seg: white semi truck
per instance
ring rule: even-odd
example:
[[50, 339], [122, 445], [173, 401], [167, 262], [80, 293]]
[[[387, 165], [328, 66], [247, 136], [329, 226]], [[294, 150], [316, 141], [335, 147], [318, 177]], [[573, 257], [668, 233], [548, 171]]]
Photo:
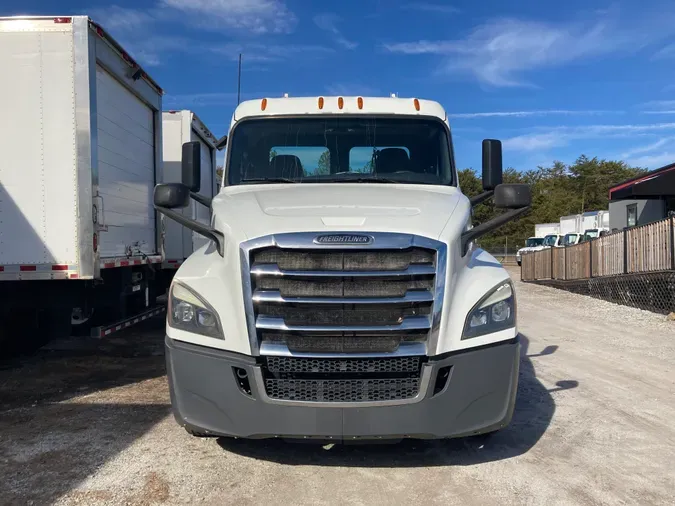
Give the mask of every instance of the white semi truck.
[[0, 17], [0, 105], [5, 119], [0, 126], [0, 340], [5, 348], [32, 349], [55, 335], [68, 335], [72, 324], [104, 336], [160, 311], [154, 301], [157, 294], [167, 291], [169, 280], [161, 269], [162, 257], [161, 229], [152, 199], [154, 185], [162, 180], [161, 89], [103, 28], [84, 16], [64, 17]]
[[[223, 186], [211, 203], [213, 218], [207, 226], [180, 213], [192, 198], [202, 202], [199, 145], [186, 142], [182, 156], [183, 182], [155, 186], [154, 203], [159, 212], [209, 239], [209, 243], [196, 250], [177, 271], [170, 289], [166, 333], [166, 362], [175, 419], [195, 436], [272, 437], [342, 440], [382, 438], [443, 438], [493, 432], [507, 425], [512, 416], [518, 383], [519, 349], [514, 288], [507, 272], [490, 254], [474, 246], [474, 240], [528, 211], [531, 200], [529, 186], [502, 184], [501, 142], [483, 140], [483, 194], [470, 200], [459, 189], [447, 114], [437, 102], [410, 98], [318, 97], [261, 99], [241, 103], [234, 112], [227, 142]], [[490, 197], [506, 212], [487, 222], [471, 226], [471, 205]]]

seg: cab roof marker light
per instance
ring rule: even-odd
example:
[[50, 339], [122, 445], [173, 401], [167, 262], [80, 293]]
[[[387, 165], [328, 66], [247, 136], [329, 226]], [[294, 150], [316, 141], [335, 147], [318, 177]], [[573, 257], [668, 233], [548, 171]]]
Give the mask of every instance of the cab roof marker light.
[[266, 110], [267, 104], [267, 99], [265, 98], [263, 98], [261, 102], [261, 110], [264, 111]]
[[358, 109], [363, 109], [363, 102], [364, 102], [362, 97], [358, 97], [357, 101]]
[[319, 110], [322, 110], [324, 106], [324, 97], [319, 97], [318, 100], [318, 106]]
[[339, 97], [338, 100], [338, 107], [341, 111], [343, 109], [344, 105], [344, 101], [343, 97]]
[[420, 104], [419, 99], [415, 98], [413, 102], [414, 102], [414, 106], [417, 112], [418, 111], [419, 113], [420, 109]]

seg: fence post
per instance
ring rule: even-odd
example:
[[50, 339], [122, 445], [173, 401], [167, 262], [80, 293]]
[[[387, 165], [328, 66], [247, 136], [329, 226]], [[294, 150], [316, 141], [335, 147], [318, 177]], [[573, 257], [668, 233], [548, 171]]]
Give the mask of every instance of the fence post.
[[554, 250], [555, 246], [551, 246], [550, 251], [550, 257], [551, 259], [550, 264], [551, 268], [550, 273], [550, 279], [553, 280], [555, 279], [554, 274]]
[[669, 239], [671, 259], [671, 269], [675, 271], [675, 216], [671, 214], [670, 219], [670, 224]]
[[593, 277], [593, 240], [589, 240], [588, 242], [589, 252], [589, 279]]
[[564, 247], [564, 280], [568, 280], [568, 254], [567, 250], [568, 246], [566, 244]]
[[623, 232], [623, 254], [624, 266], [623, 273], [626, 274], [628, 273], [628, 252], [627, 235], [627, 231], [624, 227]]

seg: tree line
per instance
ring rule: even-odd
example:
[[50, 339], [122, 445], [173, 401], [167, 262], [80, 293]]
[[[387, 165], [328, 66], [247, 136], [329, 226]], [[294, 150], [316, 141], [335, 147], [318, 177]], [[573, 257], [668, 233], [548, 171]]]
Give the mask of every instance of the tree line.
[[[535, 169], [520, 171], [510, 168], [504, 169], [504, 183], [524, 183], [530, 185], [532, 196], [532, 207], [529, 213], [517, 220], [509, 223], [480, 239], [481, 247], [489, 250], [502, 249], [508, 244], [509, 249], [524, 246], [526, 239], [534, 234], [534, 225], [538, 223], [558, 222], [561, 216], [599, 210], [607, 210], [609, 202], [608, 196], [609, 188], [625, 180], [638, 176], [647, 170], [630, 166], [624, 162], [592, 158], [582, 155], [572, 164], [568, 165], [558, 161], [548, 168], [540, 166]], [[459, 171], [459, 180], [462, 192], [468, 196], [473, 196], [482, 192], [481, 174], [470, 168]], [[489, 200], [474, 207], [474, 224], [481, 223], [502, 212], [494, 208], [493, 203]]]

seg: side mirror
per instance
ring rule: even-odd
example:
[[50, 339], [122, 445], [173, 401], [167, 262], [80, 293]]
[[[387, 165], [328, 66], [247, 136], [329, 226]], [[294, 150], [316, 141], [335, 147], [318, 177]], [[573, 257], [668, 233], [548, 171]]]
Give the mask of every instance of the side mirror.
[[494, 190], [498, 185], [502, 184], [502, 146], [501, 141], [492, 139], [485, 139], [482, 143], [482, 179], [483, 189], [486, 191]]
[[190, 191], [188, 187], [180, 183], [157, 184], [154, 189], [153, 200], [156, 207], [168, 208], [169, 209], [183, 208], [188, 205], [190, 197]]
[[215, 146], [218, 151], [220, 151], [226, 147], [227, 141], [227, 135], [224, 135], [222, 138], [217, 141], [216, 140]]
[[530, 187], [525, 184], [499, 184], [494, 190], [494, 203], [495, 207], [505, 209], [518, 209], [530, 206], [532, 201]]
[[201, 147], [199, 141], [193, 141], [182, 144], [182, 183], [187, 187], [190, 192], [198, 193], [200, 189], [201, 175]]

